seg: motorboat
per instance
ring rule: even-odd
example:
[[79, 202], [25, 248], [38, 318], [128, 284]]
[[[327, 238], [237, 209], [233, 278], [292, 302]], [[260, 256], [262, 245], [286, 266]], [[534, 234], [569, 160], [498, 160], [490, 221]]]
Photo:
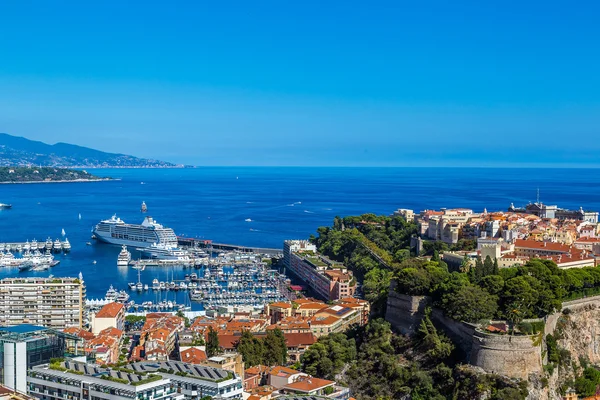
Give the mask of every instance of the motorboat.
[[152, 289], [155, 290], [160, 290], [160, 284], [158, 280], [158, 279], [155, 278], [152, 282]]
[[121, 251], [118, 256], [117, 262], [117, 266], [122, 267], [127, 267], [129, 264], [131, 260], [131, 253], [127, 250], [127, 246], [123, 245]]

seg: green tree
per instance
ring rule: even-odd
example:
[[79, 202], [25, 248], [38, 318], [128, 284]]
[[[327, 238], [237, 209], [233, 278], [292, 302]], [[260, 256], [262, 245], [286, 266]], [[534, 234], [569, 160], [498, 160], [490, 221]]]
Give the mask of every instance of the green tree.
[[237, 352], [241, 354], [244, 362], [247, 367], [250, 367], [264, 363], [265, 348], [264, 347], [263, 341], [255, 337], [250, 331], [244, 330], [236, 346]]
[[206, 344], [206, 352], [208, 357], [212, 357], [221, 353], [221, 349], [217, 332], [211, 327], [209, 327], [207, 343]]
[[285, 337], [280, 329], [276, 328], [278, 329], [268, 330], [266, 338], [264, 340], [264, 361], [266, 365], [284, 365], [287, 361], [287, 346]]
[[490, 294], [484, 289], [478, 286], [466, 285], [460, 287], [457, 291], [449, 292], [442, 295], [442, 306], [446, 314], [453, 319], [469, 322], [476, 322], [480, 320], [492, 319], [498, 308], [497, 297]]

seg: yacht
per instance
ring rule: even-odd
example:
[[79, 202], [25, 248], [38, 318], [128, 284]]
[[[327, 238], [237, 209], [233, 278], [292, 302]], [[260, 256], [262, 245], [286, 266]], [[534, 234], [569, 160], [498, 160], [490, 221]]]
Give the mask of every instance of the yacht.
[[118, 293], [113, 287], [111, 284], [110, 286], [107, 292], [106, 291], [105, 299], [111, 302], [113, 302], [117, 299]]
[[45, 246], [46, 250], [52, 250], [53, 244], [52, 238], [48, 237], [45, 243]]
[[181, 283], [180, 281], [180, 286], [179, 284], [180, 289], [186, 290], [188, 287], [186, 283], [182, 281]]
[[152, 282], [152, 289], [155, 290], [159, 290], [160, 288], [160, 284], [158, 280], [158, 279], [155, 278]]
[[120, 290], [122, 291], [119, 291], [116, 297], [116, 301], [120, 303], [126, 303], [129, 299], [130, 297], [128, 293], [127, 294], [124, 290]]
[[176, 246], [163, 243], [152, 243], [149, 247], [141, 248], [136, 249], [146, 256], [154, 259], [169, 260], [186, 262], [190, 262], [190, 257], [188, 252], [179, 248]]
[[136, 290], [138, 291], [142, 291], [143, 289], [143, 284], [140, 282], [139, 281], [136, 285]]
[[131, 282], [129, 283], [128, 284], [129, 288], [132, 290], [136, 289], [136, 283], [132, 282]]
[[141, 224], [128, 224], [114, 215], [112, 218], [102, 221], [95, 226], [93, 230], [94, 238], [104, 243], [143, 247], [149, 247], [154, 243], [159, 243], [171, 246], [177, 246], [177, 238], [173, 230], [158, 223], [151, 217], [147, 216]]
[[146, 284], [145, 283], [143, 288], [144, 290], [145, 291], [149, 290], [149, 286]]
[[71, 246], [70, 243], [66, 237], [65, 239], [62, 243], [62, 248], [64, 252], [69, 252], [71, 250]]
[[118, 256], [117, 262], [117, 266], [122, 267], [122, 266], [127, 267], [129, 264], [131, 260], [131, 256], [130, 252], [128, 252], [127, 248], [124, 244], [121, 251]]
[[54, 242], [53, 247], [53, 251], [56, 253], [60, 253], [62, 249], [62, 244], [60, 240], [58, 239], [57, 238]]
[[27, 240], [25, 244], [23, 244], [23, 251], [27, 252], [30, 251], [31, 247], [31, 246], [28, 240]]

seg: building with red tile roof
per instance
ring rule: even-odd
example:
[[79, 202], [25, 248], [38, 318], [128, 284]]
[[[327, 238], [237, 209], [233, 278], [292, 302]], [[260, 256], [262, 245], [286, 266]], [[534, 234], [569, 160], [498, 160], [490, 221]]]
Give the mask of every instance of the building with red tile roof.
[[193, 364], [200, 364], [205, 361], [206, 361], [208, 357], [204, 351], [195, 347], [191, 347], [180, 352], [180, 361]]
[[97, 314], [93, 315], [91, 319], [92, 333], [97, 334], [101, 331], [107, 328], [112, 327], [122, 330], [124, 329], [125, 313], [125, 308], [123, 304], [114, 302], [104, 305], [102, 308]]

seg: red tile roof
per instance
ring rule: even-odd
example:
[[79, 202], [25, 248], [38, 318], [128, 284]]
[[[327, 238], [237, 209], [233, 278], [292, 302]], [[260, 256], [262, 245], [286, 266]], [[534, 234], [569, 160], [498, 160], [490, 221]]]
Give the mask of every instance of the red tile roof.
[[120, 303], [116, 303], [112, 302], [114, 303], [109, 303], [102, 307], [102, 309], [96, 314], [95, 318], [115, 318], [118, 314], [124, 307], [124, 305]]
[[203, 361], [207, 359], [207, 356], [205, 352], [201, 350], [194, 347], [181, 351], [180, 356], [182, 362], [194, 364], [199, 364]]
[[283, 333], [286, 340], [287, 347], [309, 346], [315, 343], [316, 339], [312, 332], [307, 333]]

